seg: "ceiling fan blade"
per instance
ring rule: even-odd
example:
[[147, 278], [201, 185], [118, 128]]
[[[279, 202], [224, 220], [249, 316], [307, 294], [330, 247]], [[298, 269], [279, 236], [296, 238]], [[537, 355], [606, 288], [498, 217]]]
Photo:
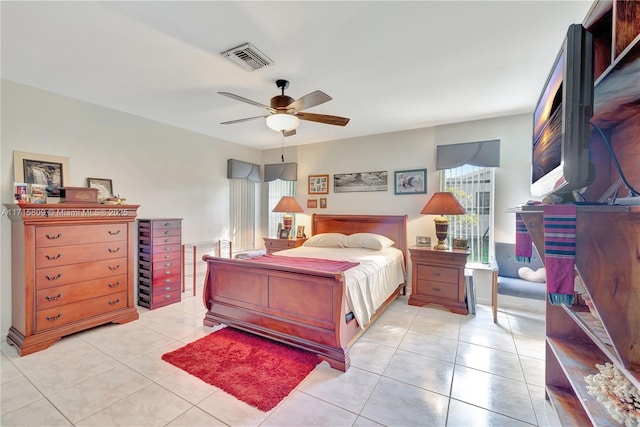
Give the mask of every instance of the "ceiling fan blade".
[[296, 100], [287, 106], [286, 109], [289, 110], [293, 109], [296, 113], [297, 112], [331, 101], [333, 99], [328, 95], [321, 91], [317, 90]]
[[349, 118], [341, 117], [337, 116], [320, 114], [308, 113], [299, 113], [295, 115], [300, 119], [303, 120], [316, 122], [340, 126], [344, 126], [348, 124], [350, 120]]
[[294, 128], [293, 130], [287, 131], [282, 131], [283, 136], [285, 137], [292, 136], [296, 134], [296, 130]]
[[262, 116], [258, 116], [240, 119], [233, 120], [224, 122], [219, 123], [221, 124], [232, 124], [249, 121], [257, 119], [259, 119], [267, 117], [269, 115], [264, 115]]
[[229, 97], [233, 99], [253, 105], [258, 107], [263, 108], [275, 113], [276, 110], [268, 106], [258, 102], [227, 92], [218, 92], [218, 94]]

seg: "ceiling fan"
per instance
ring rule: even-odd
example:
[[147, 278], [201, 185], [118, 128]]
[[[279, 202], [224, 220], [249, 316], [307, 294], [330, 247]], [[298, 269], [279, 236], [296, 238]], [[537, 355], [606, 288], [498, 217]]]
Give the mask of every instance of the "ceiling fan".
[[276, 86], [282, 91], [281, 95], [274, 96], [270, 101], [270, 106], [227, 92], [218, 92], [219, 94], [266, 109], [269, 113], [264, 115], [246, 118], [223, 122], [220, 124], [233, 124], [262, 118], [266, 118], [266, 122], [268, 127], [287, 136], [295, 135], [300, 120], [304, 120], [340, 126], [344, 126], [349, 122], [350, 118], [322, 114], [306, 113], [301, 111], [330, 101], [333, 98], [321, 91], [317, 90], [306, 95], [296, 100], [284, 94], [285, 89], [289, 87], [289, 81], [280, 79], [276, 81]]

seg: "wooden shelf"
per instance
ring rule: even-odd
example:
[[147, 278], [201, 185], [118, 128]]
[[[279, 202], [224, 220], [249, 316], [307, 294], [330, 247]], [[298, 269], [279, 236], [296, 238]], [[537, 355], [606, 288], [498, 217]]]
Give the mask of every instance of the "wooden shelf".
[[582, 406], [575, 395], [572, 391], [561, 387], [551, 386], [546, 386], [546, 392], [551, 404], [555, 411], [562, 425], [586, 426], [592, 423], [585, 411], [575, 411]]
[[[569, 411], [575, 414], [571, 418], [581, 418], [585, 414], [593, 425], [614, 425], [618, 424], [610, 415], [606, 408], [593, 396], [588, 393], [585, 377], [591, 375], [599, 373], [596, 364], [603, 364], [609, 361], [606, 355], [594, 344], [578, 343], [558, 338], [548, 337], [547, 344], [555, 356], [571, 386], [571, 390], [565, 392], [564, 399], [568, 400], [571, 393], [575, 396], [573, 403], [582, 406], [585, 412], [576, 412], [574, 407]], [[574, 425], [586, 425], [588, 424], [575, 422]], [[549, 387], [553, 390], [553, 386]]]

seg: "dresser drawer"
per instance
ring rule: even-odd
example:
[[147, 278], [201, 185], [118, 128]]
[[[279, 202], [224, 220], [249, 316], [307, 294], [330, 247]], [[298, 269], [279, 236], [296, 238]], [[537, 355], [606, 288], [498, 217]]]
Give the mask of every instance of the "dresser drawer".
[[179, 259], [173, 259], [171, 260], [166, 260], [158, 262], [154, 262], [152, 265], [153, 270], [159, 270], [173, 268], [177, 268], [175, 267], [181, 268], [181, 260]]
[[158, 281], [154, 281], [153, 288], [152, 292], [154, 296], [160, 294], [177, 291], [181, 292], [182, 289], [180, 280], [174, 280], [168, 283]]
[[417, 280], [416, 284], [418, 289], [417, 288], [416, 292], [421, 295], [426, 295], [443, 299], [457, 300], [458, 298], [459, 287], [457, 285], [440, 282], [421, 280]]
[[176, 260], [181, 259], [181, 251], [173, 251], [175, 252], [159, 253], [155, 253], [152, 255], [149, 253], [139, 252], [139, 258], [141, 261], [153, 263], [171, 260]]
[[74, 283], [83, 282], [95, 279], [127, 274], [127, 258], [117, 258], [109, 260], [96, 261], [80, 263], [62, 266], [36, 269], [36, 289], [42, 289]]
[[457, 286], [459, 278], [459, 270], [455, 268], [451, 268], [438, 266], [419, 264], [417, 269], [417, 273], [419, 278], [425, 280], [431, 280], [439, 282], [449, 283], [453, 284]]
[[152, 244], [155, 246], [159, 245], [174, 244], [180, 244], [181, 242], [181, 236], [179, 235], [170, 235], [172, 236], [168, 236], [156, 237], [152, 239]]
[[77, 302], [37, 311], [36, 322], [36, 330], [39, 332], [50, 329], [81, 320], [127, 307], [127, 293], [126, 291]]
[[41, 310], [68, 304], [110, 294], [121, 292], [127, 288], [127, 275], [120, 275], [111, 277], [84, 282], [52, 287], [43, 289], [37, 291], [36, 300], [36, 304], [37, 310]]
[[150, 253], [157, 254], [162, 253], [177, 252], [179, 257], [181, 251], [181, 244], [176, 244], [156, 245], [152, 246], [141, 244], [140, 243], [139, 248], [140, 253]]
[[42, 226], [36, 228], [36, 248], [89, 243], [118, 241], [127, 239], [127, 225], [123, 223], [117, 224], [81, 225], [63, 226]]
[[127, 255], [127, 241], [117, 241], [115, 242], [109, 242], [51, 247], [41, 247], [36, 250], [36, 268], [41, 268], [72, 264], [90, 261], [110, 259], [122, 257]]
[[181, 299], [181, 295], [180, 290], [176, 290], [171, 292], [159, 294], [154, 293], [152, 299], [152, 303], [154, 308], [159, 307], [170, 304], [175, 302], [179, 302]]
[[[153, 269], [152, 278], [154, 281], [158, 279], [167, 278], [167, 277], [176, 276], [180, 277], [181, 271], [181, 266], [177, 266], [171, 268]], [[140, 270], [141, 272], [144, 270]]]

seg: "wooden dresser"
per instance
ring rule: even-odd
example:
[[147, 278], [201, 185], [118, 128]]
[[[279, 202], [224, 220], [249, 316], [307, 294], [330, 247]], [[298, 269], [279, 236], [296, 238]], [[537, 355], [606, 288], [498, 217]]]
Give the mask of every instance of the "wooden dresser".
[[296, 248], [302, 245], [308, 238], [285, 239], [273, 238], [268, 238], [263, 238], [267, 254], [270, 254], [279, 251], [289, 249]]
[[138, 319], [134, 298], [135, 220], [138, 205], [105, 206], [101, 204], [38, 204], [4, 205], [11, 222], [12, 256], [12, 323], [6, 342], [16, 346], [20, 355], [26, 355], [46, 348], [63, 336], [109, 322], [123, 323]]
[[435, 250], [424, 247], [413, 247], [409, 248], [412, 265], [412, 289], [408, 303], [412, 305], [421, 306], [428, 304], [439, 304], [453, 312], [460, 314], [467, 314], [468, 310], [465, 301], [465, 278], [464, 271], [468, 252], [455, 250]]
[[138, 304], [143, 307], [154, 309], [181, 301], [182, 284], [181, 231], [181, 218], [158, 218], [156, 219], [138, 219], [139, 269], [138, 286]]

